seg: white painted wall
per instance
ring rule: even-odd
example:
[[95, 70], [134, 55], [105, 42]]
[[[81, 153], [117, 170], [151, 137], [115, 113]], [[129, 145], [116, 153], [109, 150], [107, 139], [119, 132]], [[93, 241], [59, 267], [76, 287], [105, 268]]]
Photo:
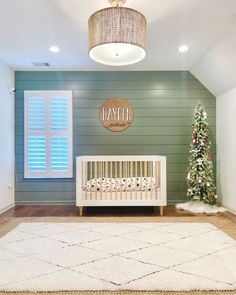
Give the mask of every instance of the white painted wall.
[[0, 62], [0, 213], [6, 210], [11, 207], [14, 203], [14, 95], [9, 93], [9, 87], [14, 87], [14, 74], [13, 70], [8, 67], [4, 62]]
[[236, 213], [236, 86], [235, 88], [218, 97], [217, 98], [217, 192], [223, 205], [227, 208]]
[[219, 201], [228, 209], [236, 213], [236, 76], [235, 72], [236, 66], [236, 21], [234, 17], [233, 22], [228, 27], [222, 35], [216, 40], [205, 54], [190, 68], [190, 72], [202, 82], [217, 98], [217, 140], [217, 192], [219, 196]]

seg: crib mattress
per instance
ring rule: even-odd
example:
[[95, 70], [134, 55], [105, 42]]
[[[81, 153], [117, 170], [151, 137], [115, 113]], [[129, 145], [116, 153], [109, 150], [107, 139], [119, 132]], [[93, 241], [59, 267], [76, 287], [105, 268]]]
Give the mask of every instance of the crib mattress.
[[98, 178], [87, 181], [87, 184], [83, 185], [83, 190], [89, 192], [106, 192], [104, 191], [111, 192], [123, 192], [128, 191], [126, 192], [145, 191], [154, 191], [158, 190], [158, 185], [156, 181], [155, 177], [132, 177], [130, 178]]

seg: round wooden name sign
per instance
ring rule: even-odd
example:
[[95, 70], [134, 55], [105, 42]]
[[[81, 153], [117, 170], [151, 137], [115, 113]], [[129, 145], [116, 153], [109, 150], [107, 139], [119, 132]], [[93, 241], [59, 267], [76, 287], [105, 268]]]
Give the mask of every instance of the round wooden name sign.
[[130, 105], [128, 101], [122, 98], [111, 98], [104, 103], [100, 109], [100, 119], [105, 128], [106, 128], [114, 132], [118, 132], [123, 130], [129, 127], [131, 124], [133, 120], [133, 109], [131, 105]]

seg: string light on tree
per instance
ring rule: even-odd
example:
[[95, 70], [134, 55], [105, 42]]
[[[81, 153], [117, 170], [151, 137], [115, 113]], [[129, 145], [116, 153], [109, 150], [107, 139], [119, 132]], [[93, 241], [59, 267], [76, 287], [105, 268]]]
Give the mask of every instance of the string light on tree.
[[188, 199], [193, 200], [199, 200], [212, 205], [216, 204], [217, 197], [215, 193], [216, 190], [214, 182], [213, 167], [212, 160], [211, 143], [209, 140], [209, 129], [207, 119], [207, 114], [203, 105], [198, 105], [194, 112], [194, 122], [192, 126], [193, 132], [192, 136], [192, 140], [190, 146], [189, 166], [187, 172], [187, 183], [188, 187], [187, 194]]

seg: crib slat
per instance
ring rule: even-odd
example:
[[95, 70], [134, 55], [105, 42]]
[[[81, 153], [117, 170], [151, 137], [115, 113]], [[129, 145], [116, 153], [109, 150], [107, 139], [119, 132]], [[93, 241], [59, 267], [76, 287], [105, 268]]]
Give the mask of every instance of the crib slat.
[[122, 199], [122, 163], [120, 160], [119, 165], [120, 166], [119, 168], [120, 172], [119, 170], [120, 174], [120, 199]]
[[105, 161], [105, 198], [107, 201], [107, 183], [108, 169], [108, 163], [109, 162]]
[[137, 165], [137, 161], [135, 161], [135, 198], [137, 201], [137, 173], [138, 175], [137, 170], [138, 172]]
[[112, 176], [113, 178], [112, 173], [112, 161], [110, 161], [110, 198], [112, 201]]
[[126, 199], [130, 198], [129, 197], [128, 194], [128, 189], [129, 191], [128, 187], [129, 183], [128, 179], [129, 180], [130, 171], [129, 167], [129, 163], [127, 160], [126, 164], [127, 162], [127, 179], [126, 192], [127, 190]]
[[101, 161], [101, 172], [100, 187], [100, 194], [101, 192], [100, 198], [103, 199], [103, 184], [102, 186], [103, 180], [103, 174], [104, 176], [103, 172], [104, 174], [103, 164], [104, 166], [103, 161]]
[[158, 161], [158, 174], [157, 187], [157, 192], [158, 190], [159, 185], [160, 187], [161, 179], [161, 163], [162, 162]]
[[158, 198], [158, 192], [157, 188], [158, 176], [158, 161], [156, 161], [155, 164], [155, 187], [156, 185], [155, 189], [156, 201]]
[[115, 194], [116, 192], [115, 196], [117, 201], [117, 188], [118, 182], [117, 184], [118, 177], [117, 173], [118, 175], [117, 171], [118, 173], [117, 168], [117, 161], [115, 161]]
[[[84, 175], [85, 177], [84, 172], [84, 163], [82, 160], [81, 165], [81, 167], [82, 171], [81, 171], [82, 185], [82, 191], [83, 193], [84, 181]], [[84, 192], [85, 196], [86, 194], [87, 186], [86, 189]]]
[[[105, 182], [105, 163], [103, 160], [102, 165], [102, 171], [103, 185]], [[105, 188], [103, 188], [102, 186], [103, 193], [102, 200], [104, 197]]]
[[98, 164], [99, 172], [100, 186], [99, 192], [100, 196], [100, 200], [102, 200], [102, 162], [99, 161]]
[[147, 161], [145, 161], [144, 164], [144, 171], [145, 177], [144, 175], [145, 179], [145, 198], [147, 201], [147, 183], [148, 185], [147, 178], [148, 176], [147, 171]]
[[98, 185], [97, 170], [97, 161], [95, 161], [94, 164], [94, 172], [95, 176], [94, 174], [95, 182], [95, 198], [97, 201], [97, 191]]
[[150, 186], [151, 184], [151, 188], [150, 197], [152, 201], [153, 189], [153, 162], [150, 162], [150, 172], [151, 182]]
[[147, 173], [149, 182], [148, 193], [148, 199], [150, 199], [150, 195], [151, 185], [151, 172], [150, 168], [151, 168], [150, 164], [151, 164], [149, 160], [147, 163]]
[[[85, 169], [86, 183], [86, 187], [88, 183], [88, 163], [86, 160], [85, 165], [85, 167], [86, 171]], [[88, 192], [86, 188], [86, 201], [88, 198]]]
[[125, 168], [125, 200], [127, 200], [127, 189], [128, 183], [127, 179], [128, 175], [128, 164], [127, 166], [128, 162], [126, 161], [124, 162], [125, 166], [124, 164]]
[[140, 161], [140, 198], [142, 201], [143, 189], [143, 163], [144, 162]]
[[132, 200], [132, 180], [133, 174], [132, 176], [133, 172], [133, 161], [130, 161], [129, 166], [130, 167], [129, 172], [130, 186], [130, 200]]
[[92, 161], [88, 162], [90, 163], [90, 194], [89, 198], [91, 201], [92, 197]]
[[101, 161], [101, 178], [103, 178], [103, 161]]

